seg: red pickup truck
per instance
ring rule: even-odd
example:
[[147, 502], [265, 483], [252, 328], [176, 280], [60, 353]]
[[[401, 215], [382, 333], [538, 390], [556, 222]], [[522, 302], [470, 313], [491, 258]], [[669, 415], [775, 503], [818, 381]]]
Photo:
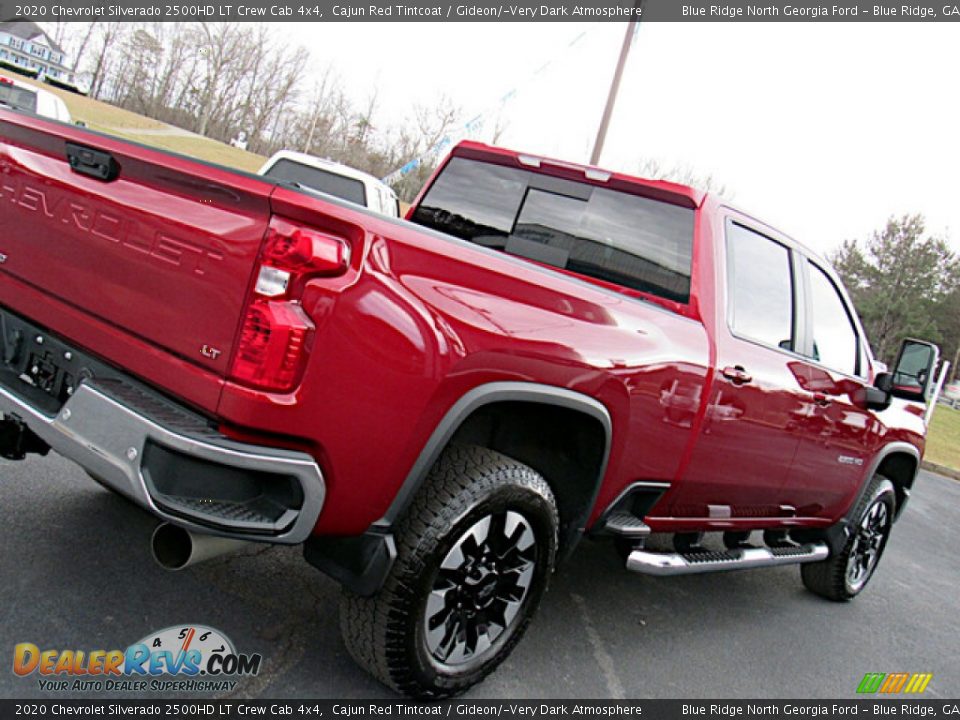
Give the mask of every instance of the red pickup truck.
[[411, 695], [437, 697], [463, 691], [493, 670], [519, 641], [557, 565], [585, 535], [611, 538], [629, 570], [657, 576], [798, 563], [807, 588], [831, 600], [849, 600], [867, 585], [912, 488], [924, 445], [926, 401], [938, 352], [928, 343], [907, 341], [892, 373], [879, 372], [849, 299], [826, 261], [775, 229], [701, 191], [470, 143], [457, 145], [402, 221], [297, 186], [235, 171], [32, 116], [0, 109], [0, 453], [11, 460], [52, 449], [80, 464], [93, 478], [161, 518], [152, 549], [165, 567], [179, 568], [247, 542], [302, 544], [306, 559], [341, 583], [343, 639], [357, 662], [390, 687]]

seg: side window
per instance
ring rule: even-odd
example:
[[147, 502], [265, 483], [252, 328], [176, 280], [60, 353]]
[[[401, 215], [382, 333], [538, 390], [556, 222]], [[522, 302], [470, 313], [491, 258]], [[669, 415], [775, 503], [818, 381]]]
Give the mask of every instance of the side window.
[[790, 252], [785, 246], [735, 223], [730, 223], [727, 230], [726, 247], [727, 251], [728, 319], [731, 329], [736, 335], [774, 347], [789, 350], [794, 349], [794, 327], [793, 288]]
[[823, 270], [816, 265], [808, 261], [808, 266], [810, 278], [812, 327], [813, 331], [813, 359], [830, 369], [849, 375], [857, 375], [858, 350], [857, 335], [841, 296], [833, 283]]

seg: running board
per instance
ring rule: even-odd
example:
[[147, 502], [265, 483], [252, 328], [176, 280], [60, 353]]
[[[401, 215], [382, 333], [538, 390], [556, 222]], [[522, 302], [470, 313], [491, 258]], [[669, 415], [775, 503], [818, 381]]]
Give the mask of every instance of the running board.
[[724, 551], [710, 551], [706, 550], [684, 553], [661, 553], [638, 549], [631, 552], [627, 561], [627, 569], [637, 573], [659, 576], [666, 576], [712, 572], [793, 564], [825, 560], [829, 554], [828, 546], [820, 542], [793, 547], [773, 548], [742, 548]]

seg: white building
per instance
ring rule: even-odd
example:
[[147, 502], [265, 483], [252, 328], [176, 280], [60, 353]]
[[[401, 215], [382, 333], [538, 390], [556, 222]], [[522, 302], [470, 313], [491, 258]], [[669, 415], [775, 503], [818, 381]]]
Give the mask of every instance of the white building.
[[75, 78], [65, 53], [56, 42], [35, 23], [22, 21], [0, 22], [0, 61], [21, 67], [25, 69], [37, 71], [39, 77], [47, 76], [62, 83], [75, 85]]

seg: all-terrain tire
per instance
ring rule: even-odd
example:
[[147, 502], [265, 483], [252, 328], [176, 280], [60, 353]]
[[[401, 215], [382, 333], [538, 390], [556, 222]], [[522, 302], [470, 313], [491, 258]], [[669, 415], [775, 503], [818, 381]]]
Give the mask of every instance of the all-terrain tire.
[[[530, 467], [489, 449], [472, 446], [452, 446], [443, 453], [395, 530], [397, 558], [381, 590], [373, 597], [361, 597], [345, 589], [340, 600], [340, 626], [345, 645], [355, 661], [385, 685], [405, 695], [432, 698], [447, 697], [464, 691], [491, 673], [507, 656], [521, 638], [548, 585], [557, 549], [558, 515], [554, 497], [546, 481]], [[481, 603], [501, 603], [505, 609], [509, 604], [512, 620], [500, 609], [504, 627], [482, 624], [488, 645], [481, 651], [477, 640], [471, 652], [468, 642], [458, 648], [461, 662], [449, 664], [439, 657], [452, 658], [447, 648], [430, 648], [439, 631], [428, 629], [433, 621], [446, 638], [466, 637], [470, 631], [454, 632], [446, 628], [467, 628], [466, 614], [484, 618]], [[485, 560], [499, 569], [491, 571], [481, 558], [518, 557], [519, 550], [498, 550], [509, 545], [511, 533], [526, 544], [521, 561]], [[521, 574], [527, 584], [521, 593], [513, 587], [514, 599], [500, 600], [500, 583], [513, 583]], [[480, 527], [487, 527], [487, 550], [475, 549]], [[467, 587], [467, 578], [475, 575], [490, 583], [469, 596], [478, 585]], [[464, 564], [451, 571], [451, 557], [466, 558]], [[460, 611], [457, 597], [470, 607]], [[464, 578], [460, 586], [449, 577]]]
[[[875, 475], [851, 516], [850, 534], [842, 550], [823, 561], [801, 565], [801, 576], [804, 586], [812, 592], [830, 600], [840, 602], [848, 601], [860, 593], [872, 578], [886, 545], [892, 526], [896, 504], [894, 485], [886, 477]], [[869, 545], [875, 554], [866, 568], [862, 562], [854, 568], [858, 555]], [[878, 527], [868, 528], [870, 524]]]

